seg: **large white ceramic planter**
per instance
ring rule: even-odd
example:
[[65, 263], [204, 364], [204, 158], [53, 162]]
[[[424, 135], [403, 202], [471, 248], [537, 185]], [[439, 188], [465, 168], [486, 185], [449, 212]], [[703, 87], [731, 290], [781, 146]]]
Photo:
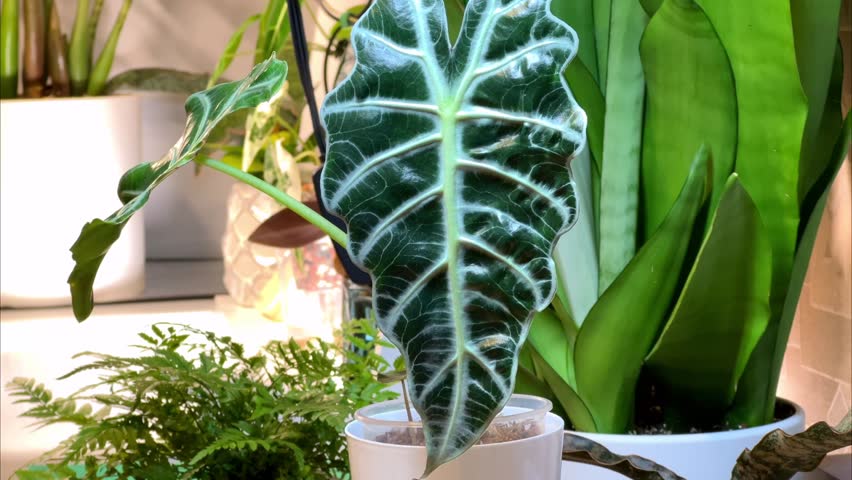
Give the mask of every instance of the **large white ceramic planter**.
[[[544, 413], [550, 410], [549, 401], [532, 397], [515, 395], [506, 410], [515, 416], [520, 413], [512, 407], [516, 399], [533, 399], [547, 404], [546, 410], [541, 413], [541, 434], [519, 440], [475, 446], [458, 458], [440, 467], [430, 476], [430, 480], [560, 480], [560, 474], [564, 421], [553, 413]], [[352, 480], [408, 480], [421, 477], [426, 463], [426, 447], [397, 445], [374, 441], [372, 432], [376, 427], [370, 420], [362, 418], [352, 422], [346, 428]], [[405, 412], [397, 409], [381, 417], [378, 423], [385, 422], [388, 427], [414, 425], [405, 421]], [[506, 415], [505, 419], [510, 422], [513, 416]]]
[[[633, 454], [650, 459], [668, 468], [688, 480], [723, 480], [730, 479], [732, 470], [740, 454], [747, 448], [751, 449], [769, 432], [780, 429], [790, 434], [800, 433], [804, 430], [805, 422], [804, 411], [797, 405], [793, 405], [796, 411], [792, 416], [769, 425], [733, 431], [700, 434], [658, 435], [616, 435], [580, 433], [578, 434], [601, 444], [618, 454], [624, 455]], [[596, 467], [566, 462], [563, 467], [563, 480], [624, 480], [623, 476]], [[808, 477], [802, 475], [793, 478], [803, 479]]]
[[[22, 100], [0, 101], [0, 260], [0, 305], [7, 307], [34, 307], [68, 305], [71, 299], [66, 280], [74, 265], [69, 250], [85, 222], [97, 217], [101, 218], [122, 206], [116, 195], [117, 182], [125, 171], [140, 162], [140, 110], [138, 98], [131, 96]], [[106, 256], [95, 283], [95, 299], [102, 302], [132, 299], [144, 289], [144, 244], [143, 219], [138, 214], [125, 228], [121, 238]]]

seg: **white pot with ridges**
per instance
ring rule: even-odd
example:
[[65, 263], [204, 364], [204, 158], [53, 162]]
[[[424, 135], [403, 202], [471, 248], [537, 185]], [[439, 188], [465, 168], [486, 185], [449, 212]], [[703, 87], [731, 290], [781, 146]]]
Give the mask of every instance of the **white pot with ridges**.
[[[427, 478], [430, 480], [559, 480], [560, 476], [564, 421], [550, 412], [552, 405], [548, 400], [526, 395], [513, 395], [507, 406], [492, 424], [483, 438], [483, 443], [473, 447], [456, 459], [440, 467]], [[355, 420], [346, 427], [352, 480], [408, 480], [421, 477], [426, 464], [426, 450], [423, 444], [422, 428], [416, 413], [412, 411], [413, 421], [408, 421], [403, 401], [392, 401], [370, 406], [358, 411]]]

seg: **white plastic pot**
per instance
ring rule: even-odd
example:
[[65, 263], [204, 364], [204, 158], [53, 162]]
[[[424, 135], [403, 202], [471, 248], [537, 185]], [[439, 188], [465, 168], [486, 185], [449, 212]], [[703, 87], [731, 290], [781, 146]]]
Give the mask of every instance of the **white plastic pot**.
[[[580, 435], [603, 445], [615, 453], [622, 455], [633, 454], [650, 459], [689, 480], [719, 480], [730, 479], [732, 471], [740, 454], [747, 448], [751, 449], [769, 432], [780, 429], [790, 434], [803, 432], [805, 425], [804, 411], [797, 405], [787, 402], [795, 408], [795, 413], [787, 418], [774, 423], [758, 427], [732, 431], [694, 434], [660, 435], [620, 435], [577, 433]], [[595, 467], [574, 463], [566, 462], [563, 467], [563, 479], [602, 480], [624, 480], [624, 476]], [[806, 479], [807, 475], [799, 475], [794, 479]]]
[[[549, 411], [551, 406], [549, 401], [536, 397], [514, 395], [503, 413], [495, 422], [512, 423], [536, 417], [535, 423], [540, 434], [519, 440], [475, 446], [456, 459], [440, 467], [429, 476], [429, 480], [559, 480], [560, 476], [564, 421]], [[356, 419], [346, 427], [352, 480], [407, 480], [421, 477], [426, 463], [426, 447], [388, 444], [376, 440], [378, 432], [393, 430], [406, 430], [415, 431], [420, 428], [419, 422], [408, 422], [401, 401], [372, 405], [358, 412]]]
[[[0, 307], [37, 307], [66, 305], [70, 303], [70, 293], [66, 280], [74, 265], [69, 250], [84, 224], [94, 218], [103, 218], [122, 206], [116, 194], [117, 183], [124, 172], [140, 162], [140, 106], [136, 96], [118, 96], [57, 99], [3, 100], [0, 104], [0, 260]], [[133, 299], [144, 289], [144, 243], [143, 220], [138, 213], [124, 229], [121, 237], [105, 258], [95, 283], [95, 299], [101, 302]]]

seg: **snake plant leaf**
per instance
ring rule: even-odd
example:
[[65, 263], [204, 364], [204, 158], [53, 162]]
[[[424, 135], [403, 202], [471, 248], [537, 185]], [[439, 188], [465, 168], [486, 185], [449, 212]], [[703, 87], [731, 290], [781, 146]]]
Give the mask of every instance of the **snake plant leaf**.
[[712, 23], [728, 55], [734, 75], [738, 108], [738, 133], [735, 171], [756, 205], [772, 242], [773, 262], [773, 278], [771, 302], [772, 314], [766, 335], [759, 344], [747, 367], [737, 392], [741, 417], [737, 423], [752, 425], [770, 423], [774, 412], [775, 392], [771, 387], [771, 364], [775, 351], [780, 315], [786, 295], [798, 236], [799, 216], [798, 184], [800, 155], [808, 108], [798, 71], [791, 16], [790, 3], [773, 0], [753, 0], [746, 2], [731, 2], [727, 0], [696, 0]]
[[[816, 136], [810, 155], [808, 165], [799, 164], [803, 167], [813, 171], [813, 176], [812, 180], [801, 178], [799, 183], [807, 181], [811, 185], [805, 196], [801, 199], [801, 209], [802, 223], [800, 223], [800, 237], [808, 218], [813, 210], [814, 206], [826, 189], [825, 178], [832, 173], [831, 163], [836, 140], [843, 127], [843, 113], [842, 96], [844, 88], [844, 61], [842, 45], [838, 39], [836, 46], [832, 74], [829, 80], [828, 92], [820, 121], [820, 126], [816, 132]], [[807, 160], [803, 156], [802, 163]], [[803, 151], [807, 145], [803, 145]], [[806, 174], [802, 173], [801, 177]]]
[[596, 242], [596, 225], [594, 216], [593, 181], [593, 167], [589, 149], [585, 149], [572, 161], [572, 171], [574, 175], [576, 200], [579, 212], [587, 212], [579, 215], [576, 224], [560, 239], [554, 252], [554, 258], [562, 281], [568, 309], [577, 326], [581, 325], [586, 316], [598, 298], [598, 268]]
[[[821, 151], [822, 146], [829, 142], [820, 143], [819, 132], [826, 108], [827, 98], [831, 81], [838, 35], [841, 0], [824, 0], [817, 2], [806, 0], [790, 0], [797, 60], [803, 89], [808, 101], [808, 113], [802, 145], [799, 173], [799, 198], [802, 199], [809, 191], [820, 174], [824, 171], [829, 160], [828, 152]], [[842, 123], [841, 114], [835, 114], [833, 125], [837, 129]]]
[[565, 432], [563, 443], [563, 460], [597, 466], [620, 474], [627, 478], [635, 480], [686, 480], [674, 472], [645, 458], [634, 455], [628, 455], [624, 456], [616, 454], [602, 445], [581, 436]]
[[596, 432], [597, 428], [591, 412], [577, 393], [575, 387], [569, 384], [569, 380], [561, 377], [531, 344], [526, 344], [530, 346], [529, 351], [536, 370], [550, 390], [552, 396], [564, 412], [573, 429], [579, 431]]
[[647, 23], [647, 16], [637, 0], [613, 0], [611, 8], [611, 23], [605, 96], [606, 102], [606, 115], [604, 131], [599, 218], [599, 289], [602, 293], [621, 272], [635, 254], [638, 217], [639, 189], [639, 180], [645, 83], [639, 52], [640, 41]]
[[775, 355], [771, 360], [771, 371], [772, 376], [769, 380], [769, 387], [773, 392], [777, 389], [785, 351], [795, 317], [799, 300], [825, 207], [829, 198], [831, 187], [843, 164], [852, 145], [852, 117], [848, 114], [835, 142], [828, 168], [822, 177], [817, 182], [814, 188], [821, 188], [823, 193], [817, 201], [806, 220], [806, 226], [800, 239], [791, 276], [786, 299], [778, 326], [778, 335], [771, 340], [775, 342]]
[[601, 88], [602, 93], [606, 94], [607, 81], [608, 75], [608, 61], [610, 38], [612, 5], [614, 1], [621, 1], [619, 0], [592, 0], [592, 11], [595, 29], [595, 39], [598, 69], [596, 77]]
[[[641, 171], [642, 187], [642, 230], [646, 238], [655, 231], [672, 206], [689, 171], [689, 157], [705, 142], [713, 152], [714, 187], [710, 205], [711, 214], [719, 201], [733, 168], [737, 141], [737, 103], [731, 66], [724, 48], [708, 18], [694, 0], [665, 0], [646, 28], [640, 48], [647, 86], [647, 95]], [[672, 127], [677, 125], [677, 135], [672, 134]]]
[[769, 320], [769, 300], [771, 277], [771, 250], [768, 238], [755, 205], [734, 174], [728, 181], [712, 223], [669, 321], [646, 362], [647, 367], [668, 395], [681, 399], [689, 399], [689, 413], [724, 412], [733, 401], [737, 383]]
[[111, 78], [104, 87], [102, 95], [110, 95], [121, 92], [144, 91], [163, 92], [187, 95], [205, 89], [209, 79], [208, 75], [161, 68], [142, 68], [125, 71]]
[[93, 308], [93, 286], [96, 274], [109, 249], [119, 237], [123, 228], [134, 214], [145, 205], [152, 190], [177, 169], [191, 162], [216, 124], [231, 112], [245, 108], [252, 108], [269, 99], [282, 88], [287, 72], [287, 64], [273, 58], [256, 66], [244, 80], [220, 85], [208, 90], [191, 95], [186, 102], [187, 122], [183, 136], [163, 159], [153, 163], [143, 163], [126, 172], [120, 180], [118, 191], [123, 207], [105, 219], [95, 219], [85, 225], [71, 250], [75, 266], [68, 280], [71, 289], [74, 314], [78, 321], [83, 321], [90, 315]]
[[[560, 0], [552, 3], [552, 11], [555, 16], [573, 27], [578, 36], [579, 48], [576, 61], [572, 62], [571, 66], [582, 64], [591, 74], [594, 81], [598, 81], [597, 76], [598, 72], [595, 27], [593, 11], [593, 0], [578, 0], [568, 1]], [[569, 81], [571, 88], [581, 106], [585, 104]]]
[[443, 0], [376, 0], [352, 31], [357, 63], [350, 77], [329, 94], [321, 114], [329, 135], [329, 151], [322, 178], [322, 196], [328, 209], [348, 222], [350, 255], [373, 277], [375, 310], [380, 328], [405, 356], [412, 400], [424, 423], [427, 451], [427, 475], [474, 444], [511, 395], [519, 348], [526, 338], [533, 313], [548, 306], [556, 290], [555, 266], [551, 256], [555, 241], [575, 220], [573, 185], [566, 165], [584, 143], [585, 115], [573, 99], [561, 73], [576, 51], [576, 33], [549, 12], [549, 0], [474, 0], [468, 4], [457, 44], [450, 46]]
[[583, 324], [575, 343], [574, 364], [578, 391], [592, 412], [599, 433], [622, 433], [628, 430], [633, 412], [636, 385], [645, 358], [655, 343], [658, 332], [662, 327], [678, 283], [679, 274], [686, 256], [696, 218], [710, 193], [712, 181], [710, 151], [702, 147], [697, 154], [681, 194], [664, 222], [596, 303]]
[[820, 422], [810, 427], [804, 432], [792, 436], [779, 429], [769, 433], [751, 450], [747, 449], [741, 454], [732, 472], [732, 480], [758, 480], [770, 478], [777, 480], [788, 480], [800, 472], [809, 472], [815, 470], [829, 452], [850, 446], [852, 446], [852, 410], [834, 429], [824, 422]]

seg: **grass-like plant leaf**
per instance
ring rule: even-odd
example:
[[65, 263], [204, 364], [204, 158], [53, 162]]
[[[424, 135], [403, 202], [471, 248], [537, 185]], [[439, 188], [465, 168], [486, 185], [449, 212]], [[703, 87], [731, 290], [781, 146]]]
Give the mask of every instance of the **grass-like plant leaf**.
[[764, 331], [769, 319], [769, 299], [771, 275], [771, 251], [765, 230], [753, 201], [734, 174], [729, 179], [710, 227], [665, 329], [647, 360], [647, 366], [664, 388], [667, 394], [679, 399], [691, 399], [689, 413], [701, 425], [701, 416], [707, 412], [724, 412], [733, 400], [737, 383], [752, 352]]
[[737, 390], [734, 424], [754, 425], [770, 422], [774, 411], [775, 392], [771, 387], [772, 358], [775, 352], [780, 315], [787, 292], [796, 244], [799, 220], [798, 198], [799, 162], [802, 140], [808, 109], [798, 71], [789, 2], [776, 2], [772, 0], [753, 0], [746, 2], [731, 2], [724, 0], [696, 0], [710, 20], [729, 57], [734, 75], [738, 112], [736, 170], [743, 185], [755, 203], [769, 235], [773, 253], [771, 306], [772, 316], [766, 332], [751, 358]]
[[817, 468], [823, 459], [829, 452], [852, 445], [852, 413], [851, 411], [835, 429], [824, 422], [820, 422], [808, 428], [805, 432], [791, 436], [779, 429], [770, 432], [751, 450], [747, 449], [741, 454], [732, 473], [732, 480], [758, 480], [770, 478], [777, 480], [787, 480], [799, 472], [810, 472]]
[[468, 4], [458, 41], [451, 47], [443, 0], [380, 0], [374, 3], [352, 31], [357, 63], [350, 77], [328, 96], [322, 114], [329, 136], [329, 153], [322, 180], [324, 201], [329, 210], [345, 219], [349, 228], [349, 250], [354, 260], [373, 276], [375, 307], [380, 328], [404, 355], [409, 373], [407, 380], [414, 404], [423, 419], [428, 456], [425, 475], [473, 445], [511, 395], [520, 347], [526, 337], [532, 315], [549, 305], [556, 288], [554, 261], [550, 258], [555, 240], [575, 221], [573, 189], [567, 163], [584, 143], [585, 115], [573, 99], [561, 73], [578, 48], [575, 32], [549, 12], [549, 0], [476, 0]]
[[[656, 230], [673, 204], [689, 171], [691, 154], [703, 143], [709, 145], [713, 153], [714, 190], [711, 197], [710, 212], [718, 204], [734, 165], [737, 142], [737, 104], [731, 66], [724, 48], [706, 15], [692, 0], [666, 0], [649, 22], [641, 42], [641, 54], [647, 86], [647, 103], [645, 116], [641, 173], [642, 217], [640, 229], [646, 239]], [[672, 126], [677, 126], [678, 134], [672, 135]]]
[[619, 433], [628, 430], [634, 410], [635, 389], [644, 360], [656, 341], [657, 333], [664, 323], [669, 304], [676, 291], [680, 271], [686, 258], [692, 230], [698, 214], [709, 195], [712, 183], [711, 157], [708, 149], [702, 147], [696, 155], [680, 196], [660, 227], [605, 292], [591, 310], [580, 331], [575, 344], [574, 359], [577, 388], [593, 415], [598, 433]]
[[632, 455], [622, 456], [614, 453], [602, 445], [583, 437], [565, 432], [564, 436], [562, 460], [597, 466], [620, 474], [634, 480], [685, 480], [684, 478], [648, 459]]
[[85, 225], [71, 250], [75, 266], [68, 280], [72, 293], [74, 314], [79, 321], [86, 319], [91, 313], [93, 306], [93, 285], [96, 274], [109, 249], [119, 237], [123, 228], [134, 214], [145, 205], [152, 190], [174, 171], [192, 161], [207, 137], [219, 121], [232, 112], [245, 108], [252, 108], [268, 100], [282, 88], [287, 72], [287, 64], [272, 58], [254, 67], [250, 75], [241, 81], [223, 84], [189, 97], [186, 103], [187, 121], [183, 136], [165, 157], [157, 162], [140, 164], [124, 174], [120, 181], [118, 191], [123, 207], [105, 219], [95, 219]]

